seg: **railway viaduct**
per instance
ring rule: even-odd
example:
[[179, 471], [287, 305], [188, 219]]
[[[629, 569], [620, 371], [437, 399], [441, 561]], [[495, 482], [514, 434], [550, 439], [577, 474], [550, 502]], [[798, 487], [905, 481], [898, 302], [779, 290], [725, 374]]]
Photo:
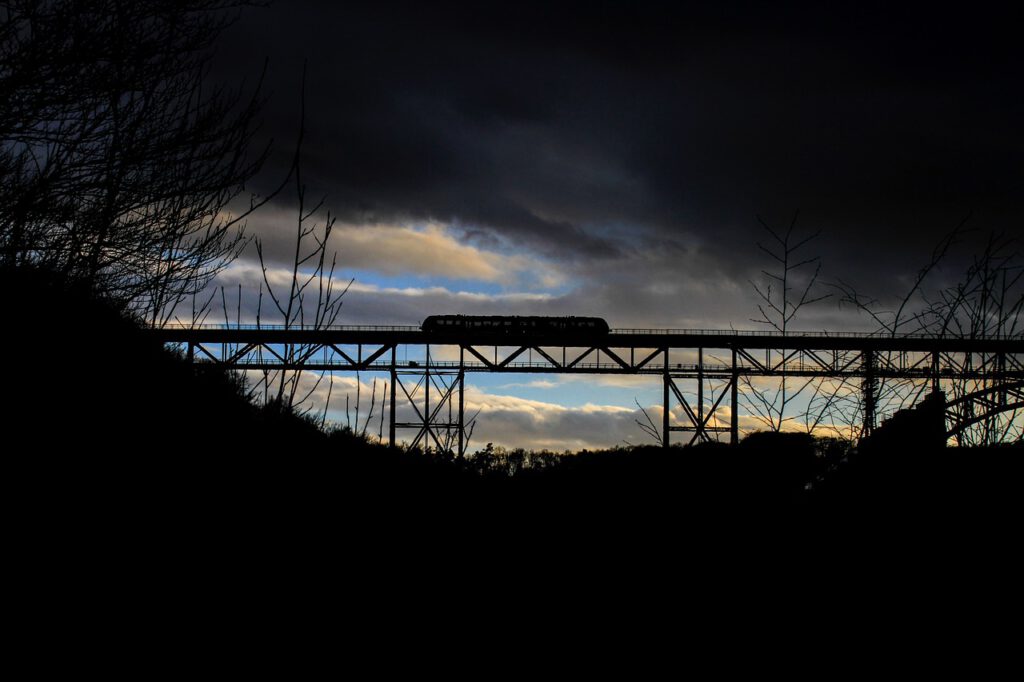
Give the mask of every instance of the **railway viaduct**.
[[[880, 390], [899, 382], [911, 403], [930, 392], [946, 392], [948, 436], [996, 419], [1016, 419], [1024, 406], [1024, 338], [948, 338], [920, 336], [886, 336], [858, 333], [800, 332], [785, 334], [725, 330], [615, 329], [597, 332], [542, 330], [535, 333], [500, 334], [487, 329], [426, 330], [410, 326], [343, 326], [319, 329], [242, 326], [163, 327], [150, 332], [163, 343], [179, 347], [191, 361], [241, 370], [355, 372], [378, 371], [390, 375], [389, 440], [394, 445], [398, 430], [413, 431], [412, 444], [464, 453], [467, 446], [464, 389], [467, 372], [656, 375], [663, 383], [662, 445], [669, 446], [676, 432], [689, 444], [727, 435], [731, 442], [739, 440], [740, 387], [757, 377], [834, 379], [855, 390], [860, 403], [861, 436], [870, 434], [878, 421]], [[399, 402], [414, 421], [398, 421]], [[726, 424], [719, 419], [719, 407], [730, 407]], [[682, 419], [673, 418], [672, 408], [681, 408]]]

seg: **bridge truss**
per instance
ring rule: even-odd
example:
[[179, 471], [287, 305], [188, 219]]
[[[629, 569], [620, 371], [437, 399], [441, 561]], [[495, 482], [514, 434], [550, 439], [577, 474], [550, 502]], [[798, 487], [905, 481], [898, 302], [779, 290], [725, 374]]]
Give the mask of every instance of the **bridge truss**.
[[[388, 440], [395, 445], [398, 430], [415, 432], [411, 444], [464, 454], [468, 443], [464, 391], [467, 372], [655, 375], [661, 378], [663, 391], [660, 438], [668, 447], [677, 432], [690, 444], [727, 435], [731, 443], [739, 439], [741, 418], [754, 416], [767, 425], [785, 422], [778, 392], [766, 397], [766, 382], [783, 386], [781, 404], [786, 407], [785, 383], [802, 392], [815, 383], [809, 402], [819, 421], [827, 416], [835, 424], [836, 413], [861, 436], [870, 435], [883, 412], [908, 406], [932, 390], [949, 394], [947, 421], [950, 436], [962, 442], [982, 425], [987, 441], [1021, 438], [1019, 412], [1024, 415], [1024, 338], [976, 339], [817, 333], [776, 334], [709, 330], [616, 330], [604, 335], [499, 336], [483, 331], [425, 332], [415, 327], [337, 327], [328, 329], [208, 326], [188, 328], [167, 327], [151, 331], [161, 342], [181, 348], [189, 360], [241, 370], [333, 372], [383, 372], [390, 376]], [[399, 407], [413, 419], [399, 421]], [[745, 396], [748, 415], [742, 415]]]

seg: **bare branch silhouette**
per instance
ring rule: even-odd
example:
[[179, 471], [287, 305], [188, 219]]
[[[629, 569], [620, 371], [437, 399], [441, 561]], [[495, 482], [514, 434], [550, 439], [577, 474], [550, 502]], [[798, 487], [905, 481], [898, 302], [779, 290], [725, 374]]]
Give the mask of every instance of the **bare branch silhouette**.
[[244, 246], [244, 218], [268, 200], [269, 196], [243, 198], [246, 184], [262, 166], [268, 149], [251, 150], [260, 105], [262, 74], [251, 88], [244, 83], [231, 88], [208, 82], [215, 42], [249, 2], [202, 0], [185, 5], [167, 0], [143, 0], [131, 3], [102, 0], [84, 2], [28, 0], [4, 5], [0, 45], [0, 239], [0, 259], [9, 266], [36, 265], [89, 283], [97, 292], [120, 301], [151, 324], [162, 325], [175, 318], [177, 306], [204, 289]]
[[[285, 329], [300, 328], [323, 329], [335, 324], [340, 313], [344, 297], [355, 280], [351, 278], [344, 287], [338, 288], [336, 279], [337, 253], [331, 249], [331, 237], [336, 219], [327, 211], [322, 223], [316, 219], [325, 206], [325, 197], [309, 203], [302, 168], [303, 149], [306, 137], [305, 120], [305, 104], [306, 72], [304, 66], [301, 85], [299, 125], [295, 147], [287, 177], [293, 183], [295, 206], [294, 246], [285, 289], [274, 283], [263, 240], [257, 237], [253, 241], [260, 264], [262, 279], [257, 310], [257, 327], [264, 323], [262, 308], [264, 290]], [[302, 370], [283, 368], [275, 372], [264, 371], [256, 394], [262, 393], [264, 403], [274, 403], [281, 408], [306, 413], [312, 409], [311, 401], [322, 385], [328, 373], [320, 372], [303, 390], [302, 378], [311, 374]], [[281, 355], [284, 365], [301, 366], [312, 350], [308, 344], [284, 343]], [[331, 378], [321, 420], [326, 425], [326, 413], [334, 390]], [[356, 428], [359, 428], [360, 381], [357, 373]]]
[[[875, 298], [863, 294], [844, 282], [833, 285], [842, 295], [841, 302], [852, 305], [869, 316], [877, 326], [878, 333], [890, 336], [914, 334], [944, 338], [1020, 338], [1024, 332], [1021, 313], [1024, 309], [1024, 266], [1020, 262], [1019, 243], [1004, 234], [989, 233], [979, 253], [972, 257], [959, 281], [952, 285], [931, 285], [934, 273], [954, 255], [954, 250], [968, 233], [968, 215], [939, 240], [926, 264], [919, 270], [910, 286], [890, 310]], [[1021, 430], [1019, 410], [1010, 410], [976, 422], [956, 436], [958, 443], [964, 445], [990, 444], [1004, 440]], [[878, 401], [880, 411], [893, 412], [917, 403], [929, 388], [926, 382], [885, 378], [878, 381]], [[942, 387], [950, 399], [962, 398], [982, 389], [992, 388], [988, 379], [942, 378]], [[998, 358], [968, 355], [963, 359], [967, 364], [999, 362]]]
[[640, 405], [638, 399], [634, 398], [634, 402], [641, 411], [646, 421], [642, 422], [638, 419], [633, 420], [644, 432], [644, 433], [651, 437], [655, 443], [660, 443], [663, 439], [659, 428], [655, 423], [645, 408]]
[[[758, 215], [758, 220], [769, 239], [768, 244], [757, 242], [758, 249], [778, 265], [776, 270], [761, 270], [763, 282], [749, 281], [759, 300], [757, 307], [760, 316], [750, 319], [754, 322], [767, 327], [778, 334], [786, 335], [799, 312], [807, 307], [831, 297], [831, 293], [816, 293], [821, 268], [820, 257], [807, 257], [797, 253], [820, 235], [820, 231], [805, 235], [795, 234], [799, 212], [795, 212], [785, 232], [774, 228]], [[772, 431], [780, 431], [789, 423], [795, 420], [796, 415], [790, 413], [795, 401], [813, 384], [814, 380], [805, 381], [793, 391], [787, 372], [785, 352], [779, 357], [781, 372], [776, 388], [765, 390], [755, 388], [752, 378], [745, 374], [740, 377], [745, 389], [740, 394], [754, 416]], [[809, 275], [805, 272], [811, 265], [814, 269]]]

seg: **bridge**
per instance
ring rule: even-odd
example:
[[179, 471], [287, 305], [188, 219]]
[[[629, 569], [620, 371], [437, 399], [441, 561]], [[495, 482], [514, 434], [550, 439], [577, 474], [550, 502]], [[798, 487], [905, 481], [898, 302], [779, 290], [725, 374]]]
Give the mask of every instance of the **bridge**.
[[[659, 375], [663, 385], [661, 443], [668, 448], [673, 433], [686, 432], [689, 443], [711, 440], [723, 432], [734, 444], [739, 439], [740, 385], [753, 391], [756, 377], [838, 381], [858, 397], [861, 436], [870, 435], [878, 421], [880, 402], [899, 394], [901, 403], [912, 402], [929, 390], [949, 392], [949, 436], [958, 437], [969, 427], [1024, 409], [1024, 338], [964, 338], [915, 335], [893, 336], [848, 332], [797, 332], [784, 335], [757, 331], [664, 329], [614, 329], [605, 334], [553, 333], [502, 335], [483, 329], [425, 331], [413, 326], [342, 326], [323, 328], [205, 325], [151, 329], [160, 342], [180, 348], [190, 361], [241, 370], [354, 372], [373, 371], [390, 374], [389, 441], [394, 446], [398, 430], [414, 430], [412, 444], [464, 453], [467, 445], [464, 395], [465, 377], [468, 372]], [[411, 407], [415, 421], [397, 421], [399, 401]], [[717, 413], [728, 406], [728, 423], [722, 424]], [[683, 420], [673, 420], [672, 407], [681, 407]]]

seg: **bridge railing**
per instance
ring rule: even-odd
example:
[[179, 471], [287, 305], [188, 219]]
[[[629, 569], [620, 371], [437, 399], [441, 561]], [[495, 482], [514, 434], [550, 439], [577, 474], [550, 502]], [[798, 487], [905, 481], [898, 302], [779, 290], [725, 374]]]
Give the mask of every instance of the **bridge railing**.
[[274, 324], [230, 324], [208, 323], [199, 324], [175, 323], [168, 323], [159, 328], [164, 329], [199, 330], [250, 330], [273, 331], [281, 330], [302, 331], [389, 331], [416, 332], [420, 331], [420, 326], [404, 325], [348, 325], [306, 326]]
[[[613, 335], [678, 335], [713, 336], [762, 337], [775, 337], [784, 336], [830, 338], [887, 338], [892, 336], [888, 333], [880, 332], [831, 331], [788, 331], [785, 335], [773, 330], [757, 330], [685, 329], [671, 328], [667, 329], [649, 328], [617, 328], [609, 331]], [[935, 338], [930, 334], [900, 334], [895, 338]]]
[[[697, 329], [675, 328], [618, 328], [609, 330], [609, 336], [642, 335], [718, 336], [743, 337], [845, 338], [916, 339], [958, 338], [954, 336], [940, 337], [930, 334], [915, 333], [892, 335], [886, 332], [828, 331], [788, 331], [785, 335], [773, 330]], [[230, 324], [210, 323], [196, 324], [172, 322], [163, 325], [160, 329], [191, 330], [250, 330], [273, 331], [287, 330], [294, 331], [361, 331], [384, 332], [421, 332], [421, 327], [414, 325], [333, 325], [320, 327], [272, 324]], [[973, 337], [972, 340], [990, 340], [1021, 338], [1003, 336], [986, 337], [982, 336]], [[514, 334], [509, 340], [517, 338]]]

